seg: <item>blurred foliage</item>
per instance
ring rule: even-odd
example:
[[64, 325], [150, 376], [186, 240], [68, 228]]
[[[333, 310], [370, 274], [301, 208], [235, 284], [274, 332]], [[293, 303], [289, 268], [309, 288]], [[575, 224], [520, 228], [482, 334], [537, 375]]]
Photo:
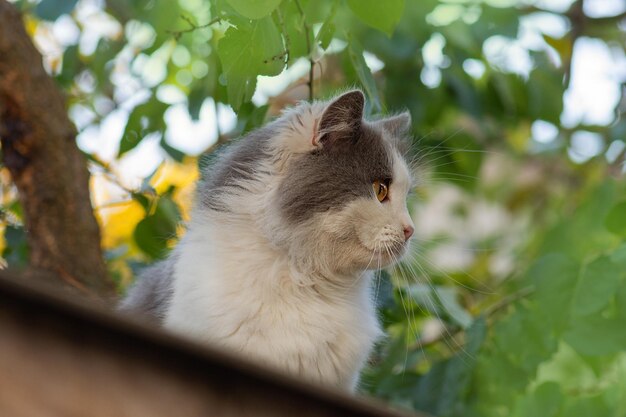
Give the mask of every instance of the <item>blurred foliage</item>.
[[[326, 97], [347, 86], [361, 86], [367, 95], [371, 113], [408, 109], [413, 116], [417, 167], [421, 182], [412, 201], [418, 234], [414, 255], [392, 271], [380, 273], [376, 284], [377, 303], [389, 338], [379, 346], [363, 377], [363, 390], [400, 407], [425, 411], [436, 416], [626, 416], [626, 185], [623, 178], [626, 131], [624, 99], [617, 100], [611, 124], [561, 123], [577, 42], [592, 38], [623, 60], [626, 35], [624, 15], [597, 17], [587, 14], [583, 0], [576, 0], [567, 8], [543, 10], [550, 2], [478, 0], [323, 0], [137, 0], [19, 1], [14, 2], [24, 11], [26, 27], [45, 53], [47, 67], [67, 94], [70, 114], [79, 130], [79, 141], [90, 161], [94, 206], [101, 224], [109, 268], [123, 290], [138, 268], [164, 256], [184, 229], [179, 225], [188, 215], [194, 183], [216, 145], [192, 154], [176, 147], [167, 135], [178, 128], [167, 120], [174, 107], [184, 104], [193, 123], [212, 113], [215, 120], [234, 109], [237, 118], [227, 132], [217, 128], [217, 145], [257, 127], [295, 100]], [[22, 265], [27, 258], [20, 206], [5, 170], [1, 174], [4, 259], [9, 264]], [[134, 182], [123, 178], [131, 157], [149, 143], [157, 143], [162, 161], [155, 171]], [[103, 127], [117, 112], [124, 115], [114, 152], [103, 152], [104, 142], [85, 146], [80, 137]], [[525, 23], [546, 16], [564, 28], [561, 34], [541, 32], [532, 47], [522, 43]], [[260, 75], [270, 77], [291, 74], [269, 101], [254, 98]], [[581, 156], [580, 137], [593, 142], [597, 151]], [[488, 53], [487, 43], [500, 42], [498, 54]], [[541, 138], [533, 131], [542, 125], [551, 138]], [[75, 38], [60, 36], [64, 31], [76, 32]]]

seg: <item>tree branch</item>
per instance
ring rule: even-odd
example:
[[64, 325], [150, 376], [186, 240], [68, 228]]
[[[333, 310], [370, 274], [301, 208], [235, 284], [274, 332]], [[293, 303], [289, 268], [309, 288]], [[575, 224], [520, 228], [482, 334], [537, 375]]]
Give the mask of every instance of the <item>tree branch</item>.
[[313, 55], [313, 47], [311, 43], [310, 35], [312, 35], [311, 29], [306, 22], [306, 17], [303, 9], [299, 1], [300, 0], [294, 0], [302, 19], [304, 29], [308, 55], [309, 59], [309, 78], [308, 82], [309, 90], [309, 101], [313, 102], [314, 96], [314, 73], [315, 61]]
[[[483, 317], [490, 317], [517, 301], [529, 295], [534, 291], [534, 287], [525, 287], [514, 293], [503, 298], [496, 303], [485, 309], [481, 314]], [[407, 348], [410, 350], [414, 350], [423, 349], [443, 341], [448, 341], [465, 330], [460, 327], [454, 329], [444, 328], [445, 330], [441, 332], [438, 336], [428, 340], [418, 340]]]
[[176, 31], [169, 30], [168, 33], [172, 34], [177, 41], [183, 34], [192, 32], [196, 30], [206, 28], [216, 23], [220, 23], [223, 17], [217, 17], [202, 25], [196, 25], [189, 17], [185, 16], [180, 17], [187, 22], [190, 27], [187, 29]]
[[42, 66], [41, 56], [32, 43], [23, 26], [21, 14], [7, 0], [0, 0], [0, 135], [3, 163], [9, 170], [19, 193], [19, 197], [23, 210], [29, 248], [30, 266], [38, 270], [48, 271], [61, 278], [59, 282], [85, 293], [107, 296], [113, 294], [113, 286], [107, 275], [100, 247], [100, 232], [92, 210], [88, 185], [88, 173], [85, 160], [75, 143], [76, 130], [68, 118], [64, 97]]

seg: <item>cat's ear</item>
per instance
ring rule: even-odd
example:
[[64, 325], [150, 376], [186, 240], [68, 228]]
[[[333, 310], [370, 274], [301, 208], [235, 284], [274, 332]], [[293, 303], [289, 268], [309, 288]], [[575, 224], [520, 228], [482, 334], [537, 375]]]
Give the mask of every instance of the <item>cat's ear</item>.
[[399, 114], [391, 117], [380, 120], [377, 123], [385, 130], [395, 137], [401, 137], [405, 135], [410, 131], [412, 122], [410, 113], [407, 111]]
[[313, 140], [313, 146], [326, 146], [339, 139], [350, 136], [361, 128], [365, 98], [362, 92], [358, 90], [354, 90], [343, 94], [329, 104], [324, 111], [316, 130]]

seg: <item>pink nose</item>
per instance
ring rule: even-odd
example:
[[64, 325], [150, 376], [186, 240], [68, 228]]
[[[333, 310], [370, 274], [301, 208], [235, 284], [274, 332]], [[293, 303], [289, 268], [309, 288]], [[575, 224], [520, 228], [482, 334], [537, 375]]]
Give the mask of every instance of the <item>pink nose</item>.
[[411, 226], [405, 226], [404, 229], [404, 233], [405, 241], [408, 241], [413, 234], [414, 232], [414, 228]]

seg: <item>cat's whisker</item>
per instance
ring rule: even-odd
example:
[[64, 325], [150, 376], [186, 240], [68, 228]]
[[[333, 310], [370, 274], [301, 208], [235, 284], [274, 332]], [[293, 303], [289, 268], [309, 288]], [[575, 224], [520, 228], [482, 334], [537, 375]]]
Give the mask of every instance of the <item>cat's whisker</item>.
[[481, 287], [486, 288], [483, 290], [473, 287], [471, 287], [461, 282], [454, 278], [448, 273], [428, 259], [423, 255], [416, 251], [416, 255], [421, 259], [419, 260], [428, 264], [428, 266], [435, 270], [440, 274], [453, 282], [457, 285], [466, 289], [472, 292], [479, 293], [485, 295], [493, 295], [497, 293], [485, 283], [478, 279], [468, 272], [465, 272], [465, 275]]
[[[437, 319], [442, 326], [445, 335], [446, 336], [442, 339], [450, 351], [453, 352], [460, 350], [463, 354], [473, 359], [472, 355], [471, 355], [465, 350], [464, 346], [455, 340], [453, 335], [445, 324], [444, 325], [445, 321], [443, 320], [438, 312], [438, 309], [436, 304], [434, 298], [429, 295], [426, 296], [426, 301], [429, 305], [429, 307], [435, 315]], [[432, 294], [437, 294], [436, 288], [431, 284], [429, 280], [425, 280], [425, 283], [429, 288]], [[408, 267], [412, 269], [414, 266], [421, 270], [424, 276], [427, 276], [426, 271], [417, 263], [413, 264], [409, 264]]]

